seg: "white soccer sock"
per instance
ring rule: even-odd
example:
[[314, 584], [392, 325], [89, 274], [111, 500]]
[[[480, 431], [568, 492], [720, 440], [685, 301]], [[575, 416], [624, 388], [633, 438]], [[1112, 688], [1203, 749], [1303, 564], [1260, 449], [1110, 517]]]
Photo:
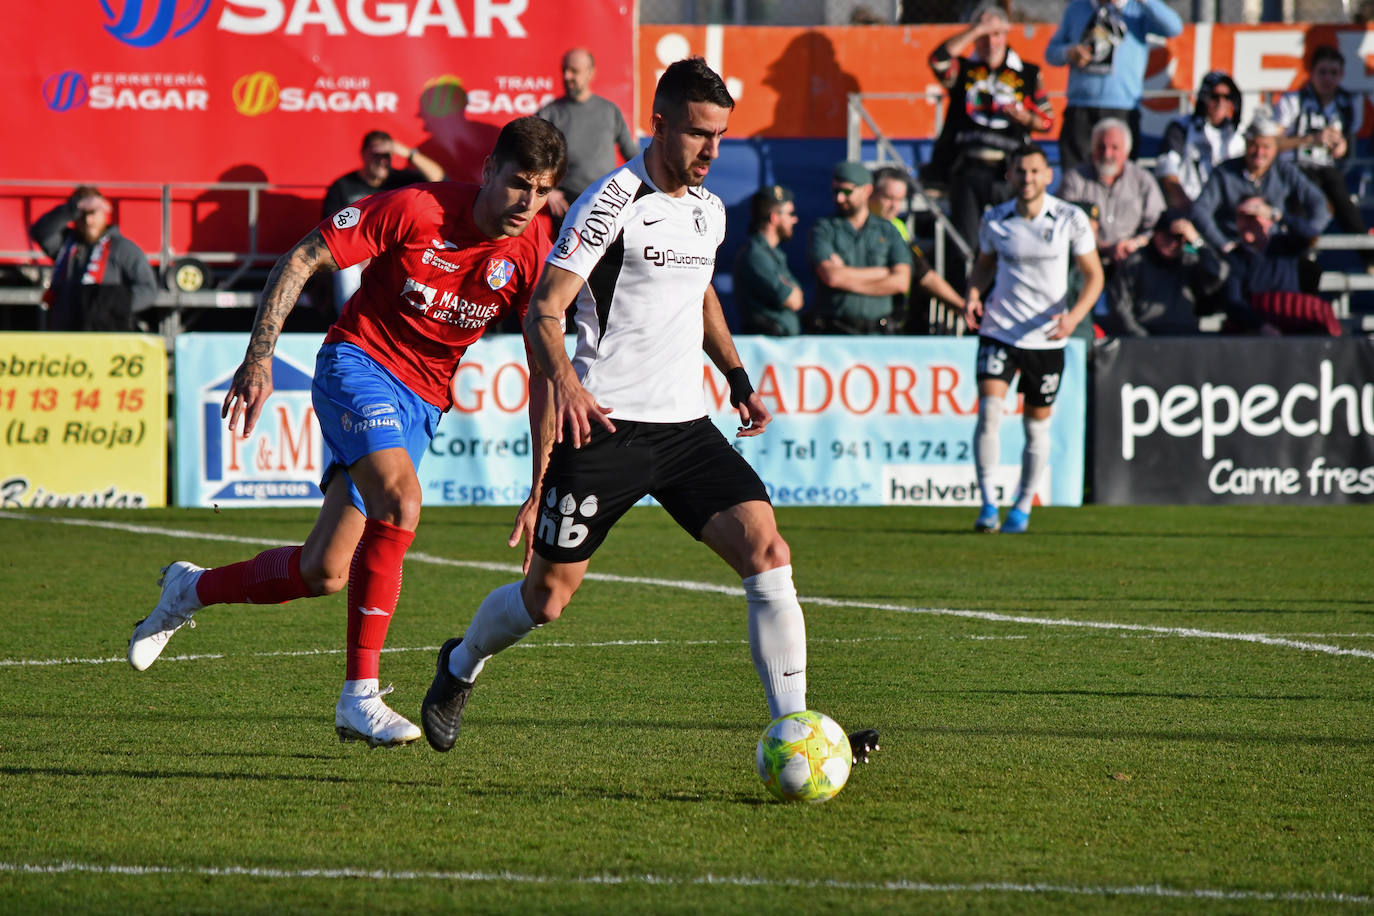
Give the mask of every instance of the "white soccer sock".
[[514, 582], [496, 589], [483, 600], [462, 638], [462, 642], [450, 653], [449, 668], [453, 675], [463, 681], [472, 682], [481, 671], [487, 659], [514, 644], [536, 627], [528, 614], [521, 595], [521, 582]]
[[997, 501], [992, 476], [1000, 461], [1000, 426], [1005, 405], [1001, 398], [984, 396], [979, 398], [979, 408], [973, 443], [973, 449], [977, 480], [984, 504], [995, 505]]
[[1022, 512], [1029, 513], [1032, 507], [1036, 487], [1048, 463], [1050, 448], [1050, 430], [1051, 418], [1047, 417], [1043, 419], [1025, 419], [1024, 423], [1026, 439], [1022, 457], [1022, 470], [1015, 506]]
[[341, 694], [341, 698], [365, 697], [376, 695], [379, 691], [379, 682], [377, 678], [365, 678], [354, 680], [345, 680]]
[[771, 718], [806, 710], [806, 643], [804, 617], [792, 580], [792, 566], [785, 565], [742, 579], [748, 605], [749, 636], [753, 661], [765, 691]]

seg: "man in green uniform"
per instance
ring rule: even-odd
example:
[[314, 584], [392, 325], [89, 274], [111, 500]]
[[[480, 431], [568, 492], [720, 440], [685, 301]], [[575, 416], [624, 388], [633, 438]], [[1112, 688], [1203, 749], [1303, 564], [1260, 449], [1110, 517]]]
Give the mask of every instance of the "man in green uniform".
[[846, 161], [835, 165], [831, 186], [835, 197], [836, 215], [820, 219], [812, 228], [808, 254], [818, 281], [818, 331], [835, 334], [893, 333], [893, 296], [909, 289], [913, 262], [908, 246], [891, 222], [871, 215], [867, 204], [874, 188], [870, 171], [860, 163]]
[[799, 283], [790, 271], [780, 245], [792, 238], [797, 220], [793, 192], [779, 185], [771, 185], [757, 191], [751, 198], [751, 236], [736, 258], [733, 269], [735, 299], [740, 314], [743, 333], [777, 336], [795, 336], [801, 332], [800, 311], [804, 304]]

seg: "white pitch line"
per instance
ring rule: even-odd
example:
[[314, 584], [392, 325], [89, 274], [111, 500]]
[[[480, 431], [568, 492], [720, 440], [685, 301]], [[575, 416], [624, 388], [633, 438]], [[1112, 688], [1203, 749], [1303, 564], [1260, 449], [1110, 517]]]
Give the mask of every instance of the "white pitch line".
[[[958, 618], [1046, 627], [1066, 627], [1242, 642], [1332, 655], [1374, 659], [1374, 650], [1356, 649], [1259, 633], [1236, 633], [1185, 627], [1168, 627], [1066, 618], [1048, 618], [983, 611], [918, 607], [809, 596], [799, 598], [804, 605], [810, 605]], [[22, 521], [54, 523], [184, 539], [230, 542], [261, 546], [280, 546], [278, 541], [92, 519], [55, 518], [37, 518], [19, 513], [0, 511], [0, 518]], [[701, 582], [588, 572], [584, 578], [594, 581], [653, 586], [743, 597], [741, 587]], [[512, 564], [458, 560], [413, 551], [406, 554], [408, 559], [432, 564], [520, 575], [520, 568]]]
[[725, 886], [930, 894], [1058, 894], [1095, 897], [1131, 897], [1264, 902], [1315, 902], [1366, 905], [1374, 904], [1374, 896], [1334, 892], [1280, 891], [1204, 888], [1176, 888], [1157, 884], [1116, 886], [1002, 882], [940, 883], [909, 880], [878, 882], [784, 879], [756, 876], [707, 874], [693, 877], [606, 874], [571, 876], [537, 875], [512, 872], [448, 871], [425, 871], [343, 868], [291, 869], [234, 866], [103, 865], [67, 861], [53, 864], [0, 862], [0, 873], [47, 875], [73, 873], [130, 876], [184, 875], [215, 878], [245, 877], [284, 880], [343, 879], [400, 882], [452, 882], [541, 885], [686, 887], [697, 886]]

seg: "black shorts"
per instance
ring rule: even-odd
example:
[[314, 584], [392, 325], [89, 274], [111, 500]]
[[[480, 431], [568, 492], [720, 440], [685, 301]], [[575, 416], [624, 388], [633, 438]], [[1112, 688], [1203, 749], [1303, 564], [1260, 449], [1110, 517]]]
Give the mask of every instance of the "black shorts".
[[1044, 407], [1054, 404], [1061, 383], [1065, 362], [1064, 349], [1027, 349], [1015, 347], [988, 337], [980, 337], [977, 358], [976, 378], [980, 382], [985, 379], [1000, 379], [1009, 385], [1019, 371], [1021, 377], [1016, 388], [1024, 396], [1025, 406]]
[[681, 423], [653, 423], [613, 420], [617, 430], [613, 434], [594, 424], [590, 442], [574, 449], [569, 440], [554, 445], [543, 481], [543, 501], [534, 538], [534, 551], [549, 561], [567, 563], [585, 560], [592, 555], [621, 516], [646, 495], [652, 495], [684, 530], [699, 540], [706, 523], [717, 513], [749, 500], [768, 500], [767, 491], [757, 474], [707, 417]]

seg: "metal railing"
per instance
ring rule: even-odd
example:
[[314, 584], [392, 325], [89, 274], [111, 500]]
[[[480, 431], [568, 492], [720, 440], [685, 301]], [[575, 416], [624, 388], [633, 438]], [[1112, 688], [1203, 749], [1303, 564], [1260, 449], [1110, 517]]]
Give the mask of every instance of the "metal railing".
[[[263, 196], [272, 193], [314, 198], [323, 197], [325, 185], [288, 185], [259, 182], [172, 182], [82, 181], [99, 187], [109, 196], [120, 197], [110, 191], [156, 192], [161, 207], [158, 244], [155, 252], [149, 252], [149, 259], [164, 270], [177, 258], [190, 257], [208, 264], [233, 265], [235, 269], [220, 282], [220, 287], [230, 287], [256, 264], [271, 264], [281, 255], [280, 251], [263, 251], [260, 246], [260, 224]], [[246, 194], [246, 220], [240, 228], [247, 232], [247, 250], [199, 250], [191, 248], [180, 250], [173, 245], [173, 208], [175, 204], [197, 202], [184, 196], [184, 192]], [[0, 179], [0, 196], [12, 196], [15, 189], [48, 189], [68, 193], [78, 182], [28, 179]], [[38, 264], [47, 260], [46, 255], [35, 247], [19, 250], [0, 250], [0, 259]]]

